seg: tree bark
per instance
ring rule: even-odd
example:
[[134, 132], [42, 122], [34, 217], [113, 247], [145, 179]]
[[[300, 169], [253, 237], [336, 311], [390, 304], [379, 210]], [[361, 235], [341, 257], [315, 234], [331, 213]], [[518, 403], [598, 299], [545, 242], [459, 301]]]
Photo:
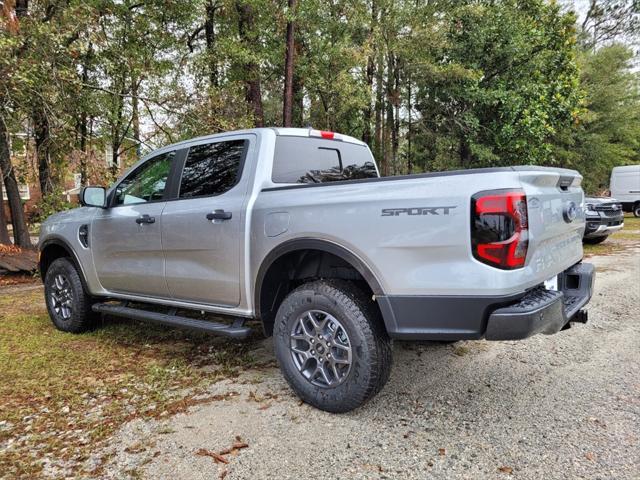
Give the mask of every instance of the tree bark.
[[295, 16], [296, 8], [296, 0], [288, 0], [288, 13], [290, 17], [287, 22], [286, 37], [285, 67], [284, 78], [283, 113], [283, 127], [292, 127], [292, 120], [294, 96], [293, 87], [295, 48], [295, 22], [291, 17]]
[[407, 87], [407, 115], [408, 119], [407, 142], [407, 170], [408, 174], [412, 174], [413, 164], [412, 139], [413, 132], [412, 131], [412, 92], [411, 77], [409, 73], [407, 73], [407, 79], [406, 77]]
[[384, 156], [382, 132], [383, 108], [383, 102], [384, 98], [383, 93], [383, 69], [381, 57], [379, 54], [375, 73], [376, 85], [376, 96], [374, 108], [375, 110], [374, 145], [374, 153], [376, 160], [380, 163], [383, 174], [387, 169], [385, 164], [386, 160]]
[[460, 163], [462, 168], [465, 169], [470, 167], [472, 160], [472, 155], [470, 147], [468, 143], [461, 133], [460, 142], [460, 147], [459, 151], [460, 157]]
[[393, 80], [393, 93], [392, 100], [394, 111], [394, 121], [392, 133], [392, 154], [394, 174], [397, 174], [396, 170], [397, 166], [399, 148], [400, 126], [400, 61], [395, 55], [393, 58], [393, 73], [394, 71]]
[[11, 214], [13, 229], [14, 243], [18, 246], [25, 248], [32, 248], [30, 236], [26, 222], [23, 207], [21, 202], [18, 184], [16, 179], [11, 160], [9, 145], [8, 132], [4, 118], [0, 114], [0, 172], [4, 180]]
[[[261, 91], [261, 83], [260, 66], [253, 60], [248, 62], [243, 66], [246, 73], [245, 80], [245, 97], [253, 112], [254, 122], [256, 127], [264, 127], [264, 116]], [[240, 0], [236, 0], [236, 7], [239, 17], [239, 35], [241, 41], [248, 50], [252, 49], [257, 44], [257, 40], [255, 32], [253, 9], [250, 5]]]
[[32, 119], [34, 123], [34, 131], [40, 190], [42, 196], [45, 197], [53, 192], [54, 187], [51, 170], [51, 153], [50, 149], [51, 145], [50, 126], [48, 117], [44, 108], [42, 105], [36, 105], [32, 113]]
[[[375, 66], [374, 57], [376, 53], [374, 49], [367, 59], [366, 80], [368, 99], [367, 104], [363, 110], [363, 130], [362, 139], [367, 145], [371, 145], [371, 121], [373, 110], [371, 105], [373, 94], [373, 83], [375, 71]], [[377, 0], [372, 0], [371, 7], [371, 22], [369, 32], [369, 38], [373, 45], [374, 39], [375, 27], [378, 21]]]
[[136, 153], [136, 160], [140, 159], [142, 150], [141, 147], [142, 143], [141, 138], [138, 93], [141, 81], [136, 78], [132, 78], [131, 87], [131, 97], [132, 117], [131, 121], [133, 138], [136, 143], [135, 149]]
[[10, 244], [11, 240], [9, 235], [6, 216], [5, 217], [5, 212], [3, 194], [3, 182], [2, 180], [4, 177], [2, 173], [2, 169], [0, 167], [0, 244]]
[[204, 27], [205, 32], [206, 48], [208, 55], [209, 81], [211, 87], [218, 87], [218, 66], [215, 55], [216, 38], [215, 31], [215, 18], [218, 7], [215, 1], [209, 0], [206, 5], [206, 17]]
[[388, 175], [391, 167], [395, 168], [395, 153], [394, 149], [395, 139], [394, 104], [394, 92], [393, 88], [394, 82], [394, 56], [393, 52], [388, 52], [387, 57], [386, 102], [386, 125], [384, 138], [385, 148], [385, 175]]
[[[87, 147], [88, 127], [88, 114], [84, 104], [83, 103], [78, 120], [78, 126], [79, 142], [78, 147], [81, 153], [79, 166], [82, 186], [86, 186], [88, 181]], [[87, 90], [84, 86], [89, 83], [89, 63], [93, 51], [92, 44], [90, 42], [82, 64], [81, 81], [83, 86], [82, 90]]]

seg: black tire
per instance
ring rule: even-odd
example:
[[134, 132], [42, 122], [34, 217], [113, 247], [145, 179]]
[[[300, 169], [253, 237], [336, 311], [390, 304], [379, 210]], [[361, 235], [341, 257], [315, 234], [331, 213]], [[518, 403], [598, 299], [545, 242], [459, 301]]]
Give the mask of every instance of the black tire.
[[608, 235], [604, 236], [603, 236], [591, 238], [585, 238], [583, 239], [583, 243], [595, 245], [593, 244], [599, 244], [605, 241], [608, 237]]
[[91, 329], [95, 327], [98, 316], [92, 311], [91, 306], [93, 302], [92, 297], [85, 292], [79, 273], [71, 260], [65, 256], [52, 262], [47, 271], [44, 282], [45, 290], [45, 299], [49, 315], [56, 328], [62, 331], [74, 333], [80, 333]]
[[[274, 328], [275, 353], [282, 372], [289, 385], [303, 401], [322, 410], [335, 413], [348, 412], [360, 406], [378, 393], [389, 379], [392, 362], [392, 343], [386, 332], [378, 309], [374, 302], [353, 283], [339, 280], [318, 280], [303, 285], [288, 294], [278, 310]], [[318, 385], [311, 382], [317, 381], [308, 379], [296, 363], [291, 336], [305, 314], [313, 310], [320, 320], [329, 318], [330, 325], [335, 319], [343, 330], [351, 350], [351, 362], [347, 372], [343, 370], [341, 377], [331, 376], [341, 383], [333, 385]], [[334, 343], [327, 351], [339, 355]], [[310, 358], [311, 366], [315, 360]]]
[[640, 216], [640, 203], [633, 205], [633, 211], [634, 217], [639, 218]]

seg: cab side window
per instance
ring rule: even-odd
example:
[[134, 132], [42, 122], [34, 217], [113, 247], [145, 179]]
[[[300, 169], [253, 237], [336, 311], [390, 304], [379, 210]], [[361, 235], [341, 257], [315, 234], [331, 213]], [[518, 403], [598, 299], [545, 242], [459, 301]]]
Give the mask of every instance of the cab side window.
[[115, 201], [115, 205], [130, 205], [162, 200], [172, 163], [175, 156], [175, 151], [159, 155], [147, 161], [141, 165], [119, 184], [116, 190]]
[[189, 149], [182, 175], [179, 194], [180, 199], [220, 195], [225, 193], [238, 183], [241, 173], [242, 163], [245, 151], [248, 146], [248, 140], [232, 140], [194, 146]]

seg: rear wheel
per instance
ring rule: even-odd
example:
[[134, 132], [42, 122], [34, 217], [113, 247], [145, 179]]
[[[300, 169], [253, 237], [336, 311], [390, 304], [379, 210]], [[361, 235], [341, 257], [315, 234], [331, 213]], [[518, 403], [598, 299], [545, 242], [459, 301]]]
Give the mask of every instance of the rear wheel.
[[56, 328], [66, 332], [79, 333], [90, 329], [95, 326], [97, 315], [91, 310], [92, 299], [84, 290], [79, 273], [71, 260], [64, 256], [52, 262], [46, 273], [44, 282], [46, 303], [49, 315]]
[[634, 205], [633, 209], [633, 213], [636, 218], [640, 217], [640, 203], [638, 203]]
[[392, 360], [391, 341], [385, 331], [376, 305], [351, 282], [332, 280], [321, 280], [305, 284], [290, 293], [285, 299], [278, 310], [274, 331], [275, 352], [282, 372], [291, 387], [303, 401], [323, 410], [331, 412], [346, 412], [357, 408], [379, 392], [389, 378]]
[[607, 236], [599, 236], [601, 237], [588, 238], [584, 238], [583, 241], [584, 243], [589, 244], [598, 244], [603, 242], [609, 237]]

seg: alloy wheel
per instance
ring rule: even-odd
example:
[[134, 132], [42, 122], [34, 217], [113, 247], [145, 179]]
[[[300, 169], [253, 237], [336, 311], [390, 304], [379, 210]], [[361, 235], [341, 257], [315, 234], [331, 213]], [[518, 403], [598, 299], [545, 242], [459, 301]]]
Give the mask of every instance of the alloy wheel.
[[66, 276], [62, 274], [56, 274], [51, 285], [50, 296], [50, 300], [52, 309], [56, 315], [63, 320], [68, 320], [71, 318], [73, 311], [73, 293], [70, 282]]
[[309, 310], [300, 315], [294, 324], [290, 334], [290, 349], [294, 363], [302, 375], [313, 385], [327, 388], [339, 385], [347, 378], [352, 364], [352, 348], [350, 340], [344, 327], [334, 316], [321, 310]]

